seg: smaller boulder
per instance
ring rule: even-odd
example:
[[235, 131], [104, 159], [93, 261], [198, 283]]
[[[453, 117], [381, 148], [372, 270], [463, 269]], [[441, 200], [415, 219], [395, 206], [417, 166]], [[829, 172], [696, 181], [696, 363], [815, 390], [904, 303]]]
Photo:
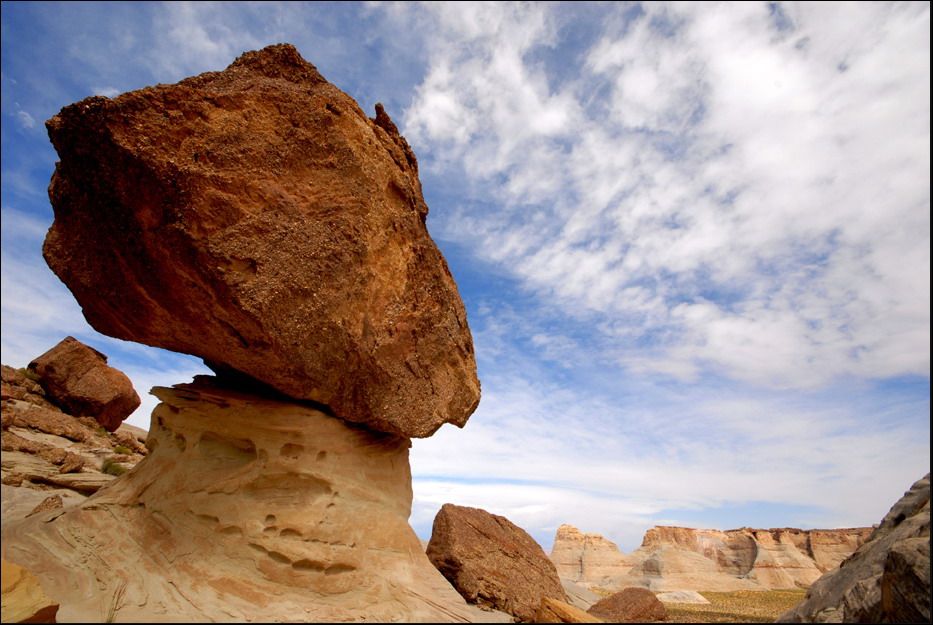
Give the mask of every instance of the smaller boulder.
[[435, 517], [431, 538], [426, 551], [429, 560], [468, 602], [506, 612], [525, 622], [533, 621], [544, 597], [567, 601], [555, 567], [540, 546], [528, 533], [505, 518], [479, 509], [445, 504]]
[[107, 430], [113, 432], [140, 404], [140, 399], [128, 377], [118, 370], [107, 365], [107, 357], [70, 336], [30, 363], [28, 369], [36, 375], [47, 397], [68, 413], [75, 416], [92, 416]]
[[581, 609], [567, 603], [554, 599], [544, 597], [537, 611], [534, 621], [537, 623], [600, 623], [605, 621], [592, 615]]
[[588, 610], [589, 614], [593, 615], [606, 621], [619, 623], [634, 622], [651, 622], [664, 620], [668, 617], [666, 609], [660, 600], [649, 590], [644, 588], [630, 587], [612, 595], [596, 603]]

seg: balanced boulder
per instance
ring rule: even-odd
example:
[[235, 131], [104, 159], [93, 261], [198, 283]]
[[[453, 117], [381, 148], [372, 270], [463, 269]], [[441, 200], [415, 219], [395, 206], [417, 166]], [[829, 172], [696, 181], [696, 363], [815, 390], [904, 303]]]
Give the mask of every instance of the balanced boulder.
[[140, 399], [128, 377], [120, 371], [107, 365], [107, 357], [94, 349], [69, 336], [30, 363], [28, 368], [35, 374], [47, 397], [69, 414], [76, 416], [92, 416], [104, 427], [112, 433], [140, 404]]
[[468, 602], [509, 613], [523, 621], [533, 621], [544, 598], [551, 598], [566, 602], [567, 598], [562, 587], [555, 567], [535, 540], [526, 532], [502, 516], [491, 514], [481, 509], [445, 504], [434, 519], [431, 538], [426, 551], [429, 559]]
[[45, 260], [75, 295], [89, 323], [103, 334], [199, 356], [221, 374], [243, 373], [291, 397], [326, 405], [337, 416], [406, 437], [428, 437], [446, 421], [462, 427], [479, 402], [479, 385], [466, 313], [449, 269], [426, 229], [426, 212], [415, 155], [382, 107], [369, 119], [352, 98], [328, 82], [288, 44], [243, 54], [226, 69], [109, 98], [92, 97], [66, 107], [45, 124], [60, 159], [48, 190], [56, 217], [44, 244]]

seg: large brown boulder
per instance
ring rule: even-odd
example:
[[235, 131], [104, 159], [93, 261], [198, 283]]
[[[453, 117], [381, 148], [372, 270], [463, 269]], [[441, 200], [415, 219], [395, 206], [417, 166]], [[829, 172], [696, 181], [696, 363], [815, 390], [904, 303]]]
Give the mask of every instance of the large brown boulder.
[[460, 296], [444, 260], [425, 228], [426, 212], [414, 153], [380, 105], [375, 118], [368, 118], [353, 99], [331, 84], [290, 45], [277, 45], [241, 55], [225, 70], [127, 93], [115, 98], [93, 97], [66, 107], [46, 124], [60, 158], [48, 192], [56, 215], [44, 245], [44, 258], [77, 298], [89, 323], [104, 334], [202, 357], [219, 372], [241, 372], [287, 395], [325, 405], [338, 416], [409, 437], [427, 437], [446, 422], [464, 426], [480, 397], [471, 337]]
[[810, 587], [803, 602], [781, 616], [778, 622], [836, 622], [929, 623], [931, 618], [930, 537], [930, 478], [929, 473], [913, 486], [892, 508], [866, 542], [836, 569], [825, 574]]
[[621, 623], [632, 622], [639, 623], [659, 621], [667, 619], [667, 612], [662, 602], [648, 589], [636, 587], [629, 587], [599, 601], [589, 609], [588, 613], [609, 622]]
[[30, 363], [28, 369], [35, 374], [47, 397], [69, 414], [76, 416], [92, 416], [108, 431], [113, 432], [140, 404], [140, 399], [128, 377], [120, 371], [107, 365], [107, 357], [94, 349], [69, 336]]
[[426, 551], [428, 558], [468, 602], [496, 609], [513, 615], [524, 621], [533, 621], [543, 598], [551, 598], [567, 601], [554, 565], [547, 557], [538, 543], [526, 532], [502, 516], [491, 514], [481, 509], [444, 504], [435, 518], [431, 537]]

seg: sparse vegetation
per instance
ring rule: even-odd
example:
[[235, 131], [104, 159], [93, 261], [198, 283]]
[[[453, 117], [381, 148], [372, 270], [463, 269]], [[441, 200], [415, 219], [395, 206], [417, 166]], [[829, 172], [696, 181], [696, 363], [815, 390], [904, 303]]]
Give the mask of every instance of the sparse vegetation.
[[134, 453], [131, 449], [123, 445], [117, 445], [113, 447], [113, 451], [117, 454], [130, 455]]
[[671, 603], [665, 604], [669, 615], [666, 622], [685, 623], [727, 623], [731, 622], [758, 623], [772, 622], [783, 613], [796, 605], [804, 599], [807, 590], [801, 589], [785, 590], [718, 592], [700, 592], [704, 597], [710, 601], [710, 605], [684, 604]]
[[18, 369], [19, 372], [23, 374], [26, 378], [31, 380], [39, 384], [39, 376], [32, 370], [28, 368], [23, 367]]
[[101, 471], [104, 473], [116, 476], [120, 476], [126, 472], [127, 468], [118, 462], [113, 458], [106, 458], [102, 464]]

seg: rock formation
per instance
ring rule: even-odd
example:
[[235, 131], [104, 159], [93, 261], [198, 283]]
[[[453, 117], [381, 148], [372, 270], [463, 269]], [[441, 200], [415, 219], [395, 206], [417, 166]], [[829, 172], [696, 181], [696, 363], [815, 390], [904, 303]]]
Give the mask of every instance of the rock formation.
[[11, 562], [26, 563], [60, 607], [63, 621], [501, 621], [503, 615], [470, 607], [431, 564], [407, 521], [411, 509], [410, 436], [429, 436], [446, 421], [462, 427], [479, 400], [479, 384], [465, 312], [448, 268], [425, 228], [426, 214], [414, 154], [380, 105], [373, 120], [286, 44], [244, 54], [225, 70], [109, 98], [94, 97], [66, 107], [46, 124], [60, 159], [49, 190], [56, 217], [43, 248], [47, 262], [73, 292], [93, 327], [115, 336], [201, 356], [219, 375], [152, 391], [162, 401], [153, 412], [146, 459], [88, 499], [70, 507], [44, 500], [23, 520], [3, 526], [2, 555]]
[[667, 616], [667, 610], [651, 591], [644, 588], [630, 587], [601, 600], [592, 606], [588, 612], [608, 622], [621, 623], [629, 622], [642, 623], [666, 620]]
[[622, 554], [616, 544], [596, 533], [583, 533], [571, 525], [563, 524], [558, 528], [550, 556], [562, 580], [604, 587], [610, 587], [619, 582], [628, 574], [633, 564]]
[[407, 521], [412, 499], [407, 438], [361, 428], [298, 403], [231, 391], [200, 377], [194, 383], [154, 389], [161, 402], [155, 409], [149, 438], [150, 456], [119, 480], [78, 506], [39, 514], [3, 529], [4, 558], [27, 564], [61, 605], [60, 619], [87, 622], [172, 620], [193, 622], [302, 620], [331, 622], [352, 620], [469, 621], [477, 617], [428, 560]]
[[348, 95], [328, 82], [288, 44], [240, 55], [227, 69], [110, 98], [95, 96], [64, 108], [46, 124], [60, 158], [48, 192], [56, 215], [43, 247], [46, 261], [77, 298], [89, 323], [103, 334], [199, 356], [221, 374], [244, 373], [291, 397], [324, 404], [337, 416], [387, 432], [425, 438], [447, 421], [462, 427], [479, 402], [479, 385], [466, 313], [445, 261], [426, 231], [426, 208], [414, 153], [381, 107], [371, 120]]
[[58, 497], [63, 505], [73, 505], [115, 479], [116, 475], [134, 466], [145, 457], [147, 450], [143, 443], [145, 432], [124, 424], [114, 433], [107, 432], [93, 417], [76, 417], [65, 413], [48, 400], [42, 387], [32, 378], [35, 374], [25, 369], [18, 370], [2, 365], [2, 443], [3, 455], [1, 463], [3, 515], [4, 522], [25, 517], [48, 497]]
[[59, 606], [45, 594], [38, 579], [31, 572], [16, 564], [1, 560], [0, 565], [2, 572], [2, 619], [4, 623], [55, 623]]
[[757, 590], [807, 587], [865, 541], [873, 528], [853, 528], [833, 530], [802, 530], [791, 528], [761, 529], [745, 528], [725, 531], [664, 526], [648, 529], [640, 548], [629, 555], [622, 554], [613, 543], [596, 534], [584, 534], [565, 524], [558, 529], [551, 555], [563, 580], [605, 590], [617, 590], [626, 586], [640, 586], [656, 591], [704, 590], [715, 591]]
[[567, 601], [555, 567], [531, 536], [504, 517], [491, 514], [481, 509], [445, 504], [435, 518], [427, 551], [428, 558], [468, 602], [504, 611], [523, 621], [533, 621], [543, 598], [552, 598]]
[[544, 598], [541, 603], [536, 613], [534, 620], [535, 623], [599, 623], [604, 621], [573, 605], [551, 598]]
[[66, 412], [75, 416], [92, 416], [109, 432], [114, 432], [120, 425], [140, 404], [140, 399], [128, 377], [120, 371], [107, 365], [107, 356], [69, 336], [30, 363], [28, 369], [35, 374], [47, 397]]
[[840, 564], [839, 568], [826, 573], [810, 587], [803, 602], [780, 617], [779, 622], [866, 622], [889, 623], [929, 623], [931, 618], [930, 537], [930, 478], [929, 474], [916, 482], [892, 508], [866, 542]]

